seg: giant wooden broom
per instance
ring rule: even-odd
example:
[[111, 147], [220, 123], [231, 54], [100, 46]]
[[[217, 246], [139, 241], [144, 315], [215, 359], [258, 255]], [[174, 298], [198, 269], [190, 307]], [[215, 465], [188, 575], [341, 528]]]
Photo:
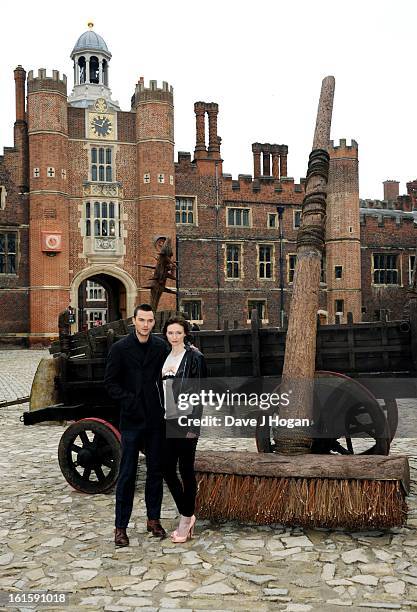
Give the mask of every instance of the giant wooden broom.
[[[266, 524], [279, 523], [309, 527], [342, 527], [355, 530], [396, 526], [404, 524], [406, 517], [405, 495], [409, 488], [409, 469], [407, 457], [314, 455], [310, 453], [312, 440], [308, 430], [298, 430], [294, 436], [294, 428], [291, 436], [281, 430], [274, 432], [277, 453], [263, 454], [240, 452], [197, 452], [196, 469], [199, 485], [197, 501], [197, 513], [199, 517], [217, 520], [234, 519]], [[312, 150], [309, 161], [301, 227], [297, 239], [297, 259], [286, 344], [281, 392], [292, 390], [289, 406], [280, 408], [280, 418], [311, 418], [313, 411], [313, 385], [315, 365], [317, 318], [322, 251], [324, 246], [326, 207], [326, 193], [329, 165], [328, 147], [329, 143], [335, 81], [330, 75], [323, 80]]]

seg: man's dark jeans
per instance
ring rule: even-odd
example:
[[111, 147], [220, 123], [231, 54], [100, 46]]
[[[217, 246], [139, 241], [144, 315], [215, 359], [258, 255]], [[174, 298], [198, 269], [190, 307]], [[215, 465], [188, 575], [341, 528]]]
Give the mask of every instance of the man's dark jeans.
[[163, 492], [163, 454], [165, 435], [164, 429], [146, 429], [142, 427], [121, 430], [122, 457], [116, 491], [116, 511], [115, 526], [119, 528], [127, 528], [132, 511], [134, 497], [139, 449], [145, 449], [147, 472], [145, 490], [145, 499], [148, 519], [159, 519], [161, 508]]

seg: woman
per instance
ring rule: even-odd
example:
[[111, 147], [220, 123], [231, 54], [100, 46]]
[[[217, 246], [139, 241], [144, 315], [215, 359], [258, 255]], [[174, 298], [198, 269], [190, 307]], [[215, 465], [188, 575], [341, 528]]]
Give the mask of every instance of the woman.
[[[194, 511], [197, 486], [194, 470], [195, 453], [199, 434], [199, 426], [192, 421], [201, 417], [201, 406], [193, 406], [191, 413], [177, 409], [176, 403], [180, 394], [190, 393], [192, 388], [194, 392], [199, 379], [207, 377], [207, 370], [205, 360], [202, 354], [196, 349], [189, 346], [187, 338], [190, 332], [189, 322], [180, 317], [172, 317], [164, 324], [163, 334], [172, 348], [162, 368], [162, 379], [164, 383], [166, 419], [167, 430], [164, 463], [164, 478], [177, 506], [180, 516], [179, 526], [171, 535], [172, 542], [182, 543], [192, 537], [195, 521]], [[177, 473], [177, 465], [180, 473], [181, 481]], [[186, 425], [182, 424], [185, 419]]]

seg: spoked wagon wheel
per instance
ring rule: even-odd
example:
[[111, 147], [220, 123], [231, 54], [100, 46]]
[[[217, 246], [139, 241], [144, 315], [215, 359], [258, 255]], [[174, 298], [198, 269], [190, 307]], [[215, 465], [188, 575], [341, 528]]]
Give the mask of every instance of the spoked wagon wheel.
[[[387, 417], [371, 392], [357, 381], [342, 374], [324, 371], [317, 371], [314, 378], [321, 379], [316, 387], [314, 402], [314, 419], [320, 435], [313, 442], [312, 452], [317, 454], [334, 452], [342, 454], [376, 454], [387, 455], [389, 451], [389, 446], [395, 432], [396, 424], [396, 404], [395, 400], [386, 406], [388, 413]], [[256, 439], [258, 452], [275, 452], [275, 443], [272, 436], [271, 428], [266, 424], [261, 426], [263, 415], [259, 415], [256, 433]]]
[[93, 418], [78, 420], [68, 427], [61, 438], [58, 449], [58, 456], [60, 468], [67, 482], [75, 489], [89, 494], [103, 493], [111, 489], [117, 479], [119, 470], [121, 453], [120, 433], [113, 425], [101, 419]]

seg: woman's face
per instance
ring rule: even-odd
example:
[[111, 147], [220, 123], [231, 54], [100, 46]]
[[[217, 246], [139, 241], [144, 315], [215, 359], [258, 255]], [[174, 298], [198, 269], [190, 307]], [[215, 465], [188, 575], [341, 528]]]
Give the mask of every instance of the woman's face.
[[185, 331], [182, 325], [177, 323], [173, 323], [167, 327], [166, 334], [167, 338], [169, 342], [172, 347], [180, 346], [184, 345], [185, 335]]

